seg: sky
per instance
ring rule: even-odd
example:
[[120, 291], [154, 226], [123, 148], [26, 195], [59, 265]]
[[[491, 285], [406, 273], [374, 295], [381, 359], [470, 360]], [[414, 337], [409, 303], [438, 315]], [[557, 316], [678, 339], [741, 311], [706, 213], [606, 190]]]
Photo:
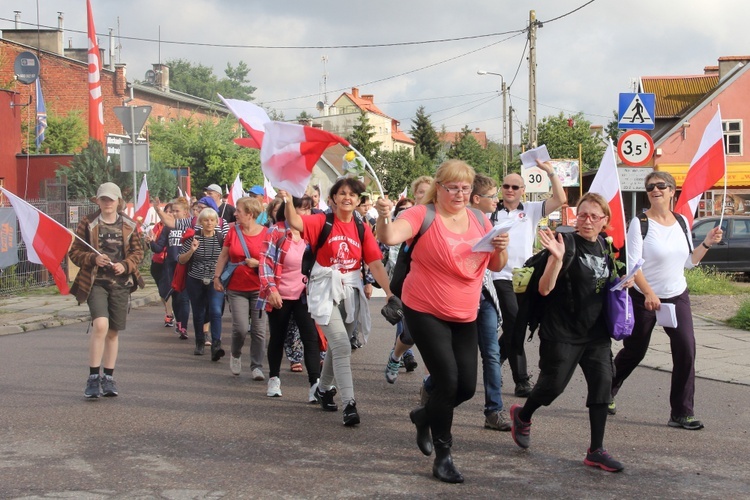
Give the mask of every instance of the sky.
[[[465, 126], [486, 131], [490, 140], [502, 141], [502, 101], [499, 91], [503, 80], [510, 87], [507, 104], [515, 109], [514, 142], [518, 144], [520, 127], [528, 122], [529, 73], [526, 30], [532, 9], [543, 26], [537, 29], [537, 120], [562, 113], [567, 117], [581, 111], [591, 123], [605, 125], [611, 120], [621, 92], [632, 92], [634, 82], [641, 76], [702, 74], [705, 66], [718, 64], [718, 57], [750, 54], [750, 3], [745, 0], [631, 0], [622, 3], [609, 0], [496, 0], [435, 2], [424, 0], [365, 2], [316, 1], [188, 0], [91, 0], [100, 45], [108, 50], [108, 28], [119, 34], [116, 62], [126, 63], [128, 80], [142, 79], [153, 63], [180, 58], [211, 67], [220, 78], [226, 65], [244, 61], [250, 68], [249, 83], [257, 88], [254, 101], [291, 119], [303, 111], [317, 117], [316, 102], [333, 100], [357, 86], [362, 94], [372, 94], [382, 112], [400, 121], [402, 130], [409, 131], [418, 106], [424, 106], [437, 130], [459, 131]], [[21, 11], [21, 28], [36, 28], [38, 18], [40, 26], [57, 27], [58, 10], [64, 12], [65, 46], [86, 47], [86, 0], [3, 0], [0, 4], [0, 30], [14, 28], [14, 11]], [[478, 75], [478, 70], [499, 73], [504, 76]]]

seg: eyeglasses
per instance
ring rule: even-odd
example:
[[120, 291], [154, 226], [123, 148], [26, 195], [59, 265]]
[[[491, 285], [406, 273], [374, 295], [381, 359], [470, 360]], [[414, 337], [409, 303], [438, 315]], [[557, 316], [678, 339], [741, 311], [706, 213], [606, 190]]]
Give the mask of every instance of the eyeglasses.
[[607, 216], [602, 216], [594, 214], [591, 214], [583, 213], [581, 214], [577, 214], [577, 219], [582, 222], [588, 219], [593, 223], [596, 223], [600, 221], [606, 217]]
[[460, 192], [464, 195], [470, 195], [472, 190], [472, 186], [467, 186], [457, 187], [455, 186], [451, 187], [447, 187], [440, 182], [436, 183], [446, 190], [450, 195], [455, 196]]
[[484, 194], [480, 194], [476, 195], [482, 198], [489, 199], [495, 201], [499, 200], [499, 198], [497, 194], [492, 195]]
[[665, 182], [660, 182], [656, 183], [650, 183], [646, 185], [646, 190], [647, 192], [651, 192], [656, 188], [657, 188], [661, 191], [668, 189], [670, 186]]
[[516, 191], [520, 189], [522, 187], [517, 185], [504, 184], [503, 183], [502, 188], [506, 190], [513, 189], [511, 190]]

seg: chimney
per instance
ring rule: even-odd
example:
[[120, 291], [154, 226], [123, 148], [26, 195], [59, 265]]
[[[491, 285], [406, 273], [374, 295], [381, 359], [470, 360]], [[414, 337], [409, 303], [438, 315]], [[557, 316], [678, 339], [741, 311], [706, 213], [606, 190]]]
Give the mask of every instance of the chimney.
[[116, 64], [115, 67], [114, 90], [116, 97], [125, 97], [127, 88], [126, 71], [126, 64]]
[[359, 98], [359, 89], [355, 87], [352, 87], [352, 96], [356, 98]]
[[161, 90], [169, 93], [170, 88], [169, 83], [169, 66], [159, 63], [155, 63], [157, 64], [153, 64], [153, 69], [156, 74], [155, 81], [155, 86]]
[[739, 64], [747, 64], [750, 60], [750, 56], [726, 56], [724, 57], [720, 57], [718, 61], [719, 63], [719, 79], [720, 81], [731, 71]]
[[21, 13], [21, 11], [14, 11], [15, 15], [15, 28], [16, 30], [20, 29]]
[[114, 29], [110, 27], [109, 30], [109, 60], [108, 69], [112, 71], [115, 69], [114, 64], [114, 56], [115, 46], [113, 33]]
[[370, 102], [374, 102], [374, 95], [370, 94], [368, 95], [362, 95], [362, 99]]
[[64, 13], [60, 11], [58, 11], [58, 29], [61, 31], [63, 31], [64, 27], [64, 22], [63, 24], [64, 18]]

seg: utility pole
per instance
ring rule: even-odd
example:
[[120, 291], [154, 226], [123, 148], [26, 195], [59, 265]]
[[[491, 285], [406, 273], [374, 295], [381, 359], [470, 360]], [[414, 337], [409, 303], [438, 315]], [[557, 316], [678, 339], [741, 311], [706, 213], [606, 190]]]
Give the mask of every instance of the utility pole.
[[502, 87], [503, 113], [502, 119], [503, 121], [503, 163], [503, 178], [507, 176], [508, 162], [508, 156], [507, 141], [506, 108], [506, 102], [507, 90], [506, 85], [503, 79], [501, 89]]
[[512, 162], [513, 141], [512, 124], [513, 110], [512, 105], [509, 109], [508, 118], [508, 129], [509, 133], [508, 146], [509, 154]]
[[529, 116], [528, 124], [529, 149], [537, 147], [537, 106], [536, 83], [536, 71], [537, 67], [536, 58], [536, 34], [538, 23], [536, 19], [535, 10], [530, 10], [528, 38], [529, 44]]

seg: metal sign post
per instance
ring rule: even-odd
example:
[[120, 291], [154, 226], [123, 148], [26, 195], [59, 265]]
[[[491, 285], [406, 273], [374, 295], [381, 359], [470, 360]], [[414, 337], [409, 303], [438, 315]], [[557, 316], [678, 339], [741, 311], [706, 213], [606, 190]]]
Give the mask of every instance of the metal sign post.
[[[122, 153], [129, 145], [132, 149], [132, 156], [130, 159], [130, 166], [123, 168], [123, 162], [121, 161], [121, 171], [128, 171], [132, 166], [133, 176], [133, 189], [134, 207], [138, 190], [137, 182], [138, 158], [137, 150], [140, 149], [136, 143], [139, 135], [152, 109], [152, 106], [119, 106], [114, 108], [115, 114], [122, 124], [124, 129], [130, 138], [130, 144], [122, 144]], [[146, 155], [142, 158], [148, 160], [148, 145], [146, 142]], [[149, 170], [147, 164], [143, 170]], [[121, 160], [124, 159], [121, 155]]]

